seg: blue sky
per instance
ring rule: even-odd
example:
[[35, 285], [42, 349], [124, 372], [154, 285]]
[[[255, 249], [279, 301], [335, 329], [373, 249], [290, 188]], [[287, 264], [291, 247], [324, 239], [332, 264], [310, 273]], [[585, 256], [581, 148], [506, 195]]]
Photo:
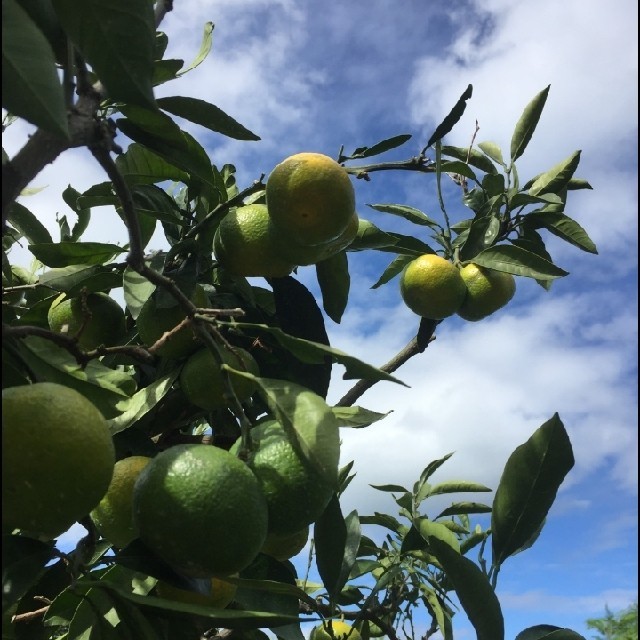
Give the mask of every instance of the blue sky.
[[[480, 0], [452, 3], [426, 3], [421, 0], [352, 2], [229, 0], [183, 0], [162, 24], [170, 39], [168, 57], [194, 58], [205, 21], [215, 22], [213, 53], [201, 66], [178, 81], [158, 88], [158, 95], [198, 96], [217, 105], [263, 138], [260, 142], [237, 142], [191, 127], [217, 165], [236, 164], [239, 185], [246, 186], [292, 152], [319, 151], [335, 157], [342, 143], [347, 151], [405, 132], [414, 137], [387, 159], [415, 156], [470, 82], [475, 90], [464, 117], [445, 142], [468, 146], [477, 119], [480, 127], [476, 142], [492, 140], [508, 152], [512, 129], [528, 100], [550, 83], [548, 103], [529, 148], [518, 165], [520, 177], [532, 177], [581, 148], [583, 158], [577, 173], [595, 188], [571, 194], [567, 213], [585, 227], [600, 250], [596, 257], [550, 238], [548, 246], [556, 262], [572, 274], [545, 292], [533, 282], [519, 278], [516, 296], [507, 308], [478, 324], [449, 319], [439, 327], [436, 342], [396, 374], [412, 388], [382, 382], [359, 401], [367, 408], [394, 413], [367, 430], [343, 431], [342, 462], [355, 461], [357, 476], [343, 497], [343, 510], [364, 514], [395, 509], [390, 497], [371, 489], [369, 484], [412, 483], [430, 460], [456, 451], [435, 479], [469, 479], [495, 488], [508, 454], [557, 410], [573, 442], [576, 463], [559, 494], [540, 539], [532, 549], [505, 563], [498, 585], [509, 639], [529, 625], [541, 622], [571, 627], [587, 636], [584, 619], [628, 606], [637, 596], [637, 5], [630, 0], [584, 0], [552, 1]], [[415, 333], [418, 319], [402, 305], [396, 281], [374, 291], [369, 290], [390, 260], [388, 254], [350, 253], [352, 297], [341, 325], [326, 321], [333, 345], [376, 365], [388, 361]], [[406, 222], [371, 211], [366, 204], [380, 202], [409, 204], [440, 220], [434, 182], [430, 176], [385, 172], [356, 183], [357, 212], [385, 229], [416, 233]], [[69, 183], [80, 191], [104, 179], [87, 153], [71, 150], [37, 177], [32, 186], [47, 188], [23, 201], [53, 226], [56, 211], [68, 213], [58, 193]], [[121, 224], [113, 211], [96, 209], [86, 240], [124, 242]], [[4, 146], [10, 154], [20, 147], [28, 128], [17, 122], [4, 135]], [[456, 639], [475, 637], [462, 612], [455, 618]], [[337, 372], [328, 398], [336, 402], [349, 386]], [[314, 270], [302, 267], [298, 277], [315, 290]], [[450, 211], [462, 214], [455, 191], [448, 190]], [[164, 248], [160, 233], [148, 248]]]

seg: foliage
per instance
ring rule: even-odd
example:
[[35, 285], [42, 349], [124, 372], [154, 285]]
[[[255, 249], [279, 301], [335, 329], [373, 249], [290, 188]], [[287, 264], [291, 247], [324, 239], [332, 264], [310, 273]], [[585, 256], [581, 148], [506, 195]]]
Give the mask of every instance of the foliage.
[[632, 604], [626, 609], [613, 613], [606, 605], [604, 617], [588, 619], [586, 622], [587, 627], [597, 632], [597, 635], [591, 636], [596, 640], [638, 640], [638, 602]]
[[[392, 375], [401, 364], [425, 351], [439, 322], [420, 318], [415, 339], [387, 365], [378, 368], [330, 346], [324, 316], [339, 324], [350, 297], [349, 261], [370, 250], [392, 258], [371, 289], [390, 283], [415, 257], [436, 252], [459, 267], [470, 263], [536, 281], [545, 288], [568, 273], [553, 262], [544, 241], [546, 231], [583, 251], [597, 253], [585, 230], [565, 212], [570, 191], [591, 187], [575, 175], [581, 155], [578, 150], [542, 174], [522, 181], [515, 166], [532, 138], [548, 97], [549, 86], [529, 101], [514, 129], [508, 159], [493, 141], [456, 148], [443, 143], [473, 95], [470, 84], [418, 155], [399, 162], [369, 161], [408, 142], [409, 134], [396, 135], [336, 157], [355, 183], [394, 170], [419, 172], [433, 184], [440, 210], [436, 217], [403, 203], [370, 204], [371, 209], [412, 223], [414, 236], [383, 229], [362, 217], [351, 245], [315, 265], [323, 309], [295, 276], [267, 279], [268, 289], [222, 268], [212, 250], [214, 235], [225, 216], [245, 205], [265, 203], [265, 182], [236, 177], [233, 165], [212, 165], [204, 146], [179, 126], [178, 117], [239, 141], [260, 138], [213, 104], [181, 95], [155, 99], [153, 87], [172, 81], [202, 63], [211, 48], [212, 25], [207, 23], [199, 53], [191, 64], [164, 58], [169, 36], [158, 29], [170, 3], [127, 0], [91, 2], [4, 0], [3, 11], [3, 108], [38, 127], [16, 156], [3, 160], [3, 388], [50, 380], [74, 388], [94, 403], [108, 420], [119, 459], [135, 455], [152, 456], [178, 443], [211, 442], [228, 450], [238, 439], [241, 458], [251, 449], [251, 428], [264, 416], [275, 418], [303, 459], [335, 487], [335, 471], [314, 456], [313, 442], [325, 422], [337, 420], [342, 428], [364, 428], [385, 416], [354, 404], [364, 391], [380, 381], [403, 383]], [[158, 580], [197, 591], [198, 582], [177, 573], [137, 539], [124, 548], [111, 548], [85, 518], [88, 533], [68, 555], [51, 545], [15, 532], [3, 539], [3, 638], [196, 638], [209, 629], [232, 629], [262, 639], [267, 628], [284, 640], [300, 640], [300, 623], [341, 616], [355, 625], [367, 620], [395, 640], [401, 633], [414, 638], [416, 622], [426, 612], [432, 621], [425, 638], [439, 630], [447, 640], [454, 638], [455, 596], [482, 640], [501, 640], [505, 625], [495, 586], [505, 561], [536, 542], [560, 485], [573, 465], [572, 447], [561, 419], [556, 413], [509, 457], [491, 504], [454, 498], [455, 494], [486, 493], [492, 489], [470, 481], [433, 483], [433, 475], [452, 455], [429, 462], [411, 487], [388, 485], [374, 487], [394, 496], [399, 514], [342, 514], [340, 498], [352, 479], [350, 462], [340, 470], [338, 486], [313, 528], [311, 556], [323, 583], [298, 576], [294, 566], [260, 553], [246, 570], [228, 580], [238, 586], [234, 606], [223, 610], [161, 598], [154, 588]], [[83, 147], [105, 171], [105, 180], [81, 193], [69, 186], [62, 194], [76, 222], [60, 217], [57, 243], [32, 210], [15, 200], [44, 166], [72, 147]], [[120, 290], [126, 305], [127, 337], [118, 344], [83, 350], [78, 337], [50, 331], [46, 319], [51, 303], [62, 293], [85, 302], [89, 294]], [[185, 360], [161, 355], [168, 338], [186, 329], [211, 352], [222, 373], [226, 406], [209, 412], [187, 402], [178, 380]], [[114, 206], [128, 235], [127, 246], [82, 241], [96, 206]], [[151, 344], [141, 340], [136, 321], [149, 298], [158, 310], [178, 309], [181, 320]], [[335, 363], [343, 365], [355, 386], [333, 407], [324, 402]], [[224, 354], [235, 347], [247, 349], [259, 364], [260, 376], [230, 367]], [[522, 631], [520, 639], [579, 638], [577, 633], [545, 624]], [[11, 263], [11, 246], [24, 241], [35, 258], [30, 273]], [[449, 181], [460, 194], [469, 216], [454, 221], [445, 202], [451, 192]], [[436, 514], [428, 510], [434, 496], [453, 495], [452, 505]], [[236, 397], [232, 381], [249, 380], [254, 390], [249, 399]], [[146, 249], [158, 226], [163, 229], [169, 249]], [[206, 292], [206, 304], [193, 304], [196, 286]], [[472, 521], [481, 514], [491, 515], [490, 529]], [[367, 624], [358, 626], [367, 640]], [[476, 548], [477, 563], [468, 556]]]

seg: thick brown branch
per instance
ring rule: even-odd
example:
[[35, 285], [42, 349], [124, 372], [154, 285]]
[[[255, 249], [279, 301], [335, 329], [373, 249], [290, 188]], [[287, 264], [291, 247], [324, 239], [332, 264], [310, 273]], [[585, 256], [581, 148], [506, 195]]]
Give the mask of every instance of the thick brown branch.
[[[439, 321], [423, 318], [417, 334], [403, 349], [384, 365], [379, 369], [387, 373], [392, 373], [414, 356], [423, 352], [431, 341], [435, 339], [434, 333]], [[374, 380], [363, 380], [357, 382], [338, 402], [336, 406], [350, 406], [377, 382]]]

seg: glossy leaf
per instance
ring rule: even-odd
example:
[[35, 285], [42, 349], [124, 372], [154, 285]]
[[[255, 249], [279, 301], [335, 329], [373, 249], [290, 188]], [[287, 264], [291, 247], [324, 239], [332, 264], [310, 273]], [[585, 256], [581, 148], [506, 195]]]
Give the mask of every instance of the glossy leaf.
[[488, 141], [479, 143], [478, 146], [485, 155], [491, 159], [506, 168], [506, 162], [505, 164], [500, 146], [493, 142]]
[[67, 111], [62, 88], [57, 74], [55, 57], [50, 44], [25, 10], [14, 0], [2, 0], [2, 106], [13, 115], [21, 117], [38, 127], [64, 138], [68, 138]]
[[486, 575], [472, 561], [461, 555], [448, 544], [437, 538], [429, 537], [429, 544], [430, 552], [437, 558], [448, 578], [452, 582], [460, 603], [476, 632], [477, 640], [504, 640], [504, 621], [500, 605]]
[[13, 202], [9, 210], [7, 221], [16, 229], [28, 240], [30, 244], [45, 243], [53, 243], [50, 233], [46, 228], [36, 217], [32, 212], [23, 205], [17, 202]]
[[369, 207], [377, 211], [402, 217], [409, 221], [419, 225], [434, 227], [438, 227], [440, 226], [437, 222], [421, 211], [413, 207], [407, 205], [391, 204], [368, 204]]
[[525, 108], [520, 118], [517, 123], [512, 136], [510, 148], [511, 162], [515, 162], [524, 152], [531, 139], [540, 118], [548, 96], [550, 84], [545, 89], [535, 96]]
[[357, 406], [341, 407], [343, 406], [335, 406], [331, 408], [341, 427], [364, 428], [386, 417], [391, 412], [381, 413], [373, 411]]
[[166, 223], [181, 226], [185, 226], [185, 221], [174, 199], [169, 196], [163, 189], [154, 185], [146, 184], [138, 184], [133, 187], [132, 192], [133, 203], [137, 212], [149, 216]]
[[395, 241], [391, 235], [380, 229], [368, 220], [359, 217], [359, 225], [357, 235], [347, 249], [349, 251], [359, 251], [367, 249], [376, 249], [386, 247], [392, 247]]
[[346, 156], [342, 156], [340, 160], [358, 159], [375, 156], [400, 146], [409, 140], [412, 136], [409, 134], [401, 134], [391, 138], [383, 140], [369, 147], [360, 147], [354, 150], [353, 154]]
[[446, 156], [450, 156], [458, 159], [485, 172], [485, 173], [496, 174], [498, 170], [489, 158], [475, 149], [443, 145], [442, 148], [442, 154]]
[[554, 625], [542, 624], [525, 629], [516, 636], [515, 640], [585, 640], [584, 636], [581, 635], [572, 630], [565, 628], [561, 628]]
[[378, 248], [379, 251], [395, 253], [412, 257], [413, 258], [429, 253], [436, 253], [430, 246], [414, 236], [409, 236], [393, 232], [386, 232], [393, 238], [394, 242], [393, 246], [389, 247], [382, 247]]
[[151, 108], [155, 108], [152, 82], [155, 47], [155, 24], [152, 4], [145, 0], [85, 0], [79, 3], [74, 0], [52, 0], [56, 12], [64, 29], [105, 86], [112, 100]]
[[407, 265], [415, 259], [416, 255], [398, 255], [387, 267], [375, 284], [371, 286], [371, 289], [375, 289], [387, 283], [402, 272]]
[[113, 267], [100, 265], [72, 265], [67, 267], [50, 269], [40, 276], [39, 282], [56, 291], [67, 293], [70, 298], [79, 295], [84, 288], [87, 293], [106, 291], [120, 286], [122, 280], [121, 271]]
[[39, 260], [45, 265], [51, 267], [67, 267], [73, 265], [99, 265], [110, 260], [116, 255], [126, 252], [124, 248], [117, 245], [92, 242], [80, 243], [68, 242], [64, 243], [46, 243], [30, 244], [29, 249], [34, 255]]
[[439, 141], [452, 130], [454, 126], [461, 118], [466, 108], [466, 102], [472, 97], [472, 86], [470, 83], [467, 88], [463, 93], [454, 107], [441, 123], [437, 126], [435, 131], [431, 136], [426, 146], [430, 147], [435, 143]]
[[333, 256], [316, 264], [316, 274], [322, 297], [323, 307], [328, 316], [336, 323], [340, 322], [347, 305], [350, 286], [350, 277], [348, 267], [348, 260], [346, 251], [341, 251]]
[[473, 258], [473, 262], [477, 265], [521, 276], [530, 277], [543, 280], [549, 280], [568, 275], [568, 273], [540, 256], [514, 245], [497, 245], [481, 252]]
[[562, 422], [556, 412], [553, 417], [538, 428], [531, 438], [512, 453], [507, 462], [494, 498], [492, 517], [492, 532], [493, 562], [497, 566], [524, 545], [538, 529], [545, 518], [555, 499], [558, 490], [566, 475], [575, 464], [571, 444]]
[[173, 180], [185, 183], [190, 179], [188, 173], [177, 168], [143, 145], [137, 143], [133, 143], [128, 146], [127, 151], [116, 158], [116, 165], [129, 184], [146, 183], [157, 183], [166, 180]]
[[[419, 518], [414, 524], [422, 537], [428, 543], [430, 551], [434, 538], [446, 545], [456, 553], [459, 553], [460, 549], [458, 538], [448, 527], [443, 524], [435, 522], [426, 518]], [[434, 555], [438, 556], [438, 554], [434, 552]]]
[[350, 513], [347, 517], [343, 518], [338, 498], [335, 494], [323, 513], [316, 522], [314, 528], [314, 537], [318, 570], [328, 593], [332, 596], [341, 592], [348, 579], [352, 568], [355, 562], [361, 536], [360, 525], [356, 512]]
[[176, 96], [172, 97], [158, 98], [157, 103], [160, 108], [168, 112], [231, 138], [241, 140], [261, 140], [258, 136], [246, 128], [219, 108], [203, 100], [188, 97]]
[[585, 229], [577, 222], [571, 218], [561, 213], [541, 213], [532, 212], [525, 217], [523, 224], [535, 228], [533, 229], [544, 228], [553, 234], [571, 244], [584, 251], [594, 254], [598, 253], [596, 246], [589, 237]]
[[547, 193], [552, 193], [559, 194], [567, 185], [578, 166], [580, 161], [581, 151], [576, 151], [567, 158], [563, 160], [548, 171], [540, 175], [534, 182], [529, 189], [529, 194], [534, 195], [539, 195]]

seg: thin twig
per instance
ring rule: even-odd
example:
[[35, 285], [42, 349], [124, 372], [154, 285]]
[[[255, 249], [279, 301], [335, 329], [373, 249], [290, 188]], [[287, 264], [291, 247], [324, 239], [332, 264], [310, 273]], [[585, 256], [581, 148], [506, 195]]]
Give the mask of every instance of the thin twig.
[[435, 168], [430, 160], [421, 156], [416, 156], [404, 161], [378, 163], [358, 166], [343, 166], [347, 172], [356, 176], [356, 178], [368, 180], [368, 174], [372, 172], [390, 170], [399, 170], [414, 171], [426, 173], [435, 173]]

